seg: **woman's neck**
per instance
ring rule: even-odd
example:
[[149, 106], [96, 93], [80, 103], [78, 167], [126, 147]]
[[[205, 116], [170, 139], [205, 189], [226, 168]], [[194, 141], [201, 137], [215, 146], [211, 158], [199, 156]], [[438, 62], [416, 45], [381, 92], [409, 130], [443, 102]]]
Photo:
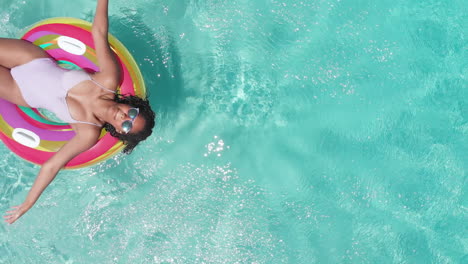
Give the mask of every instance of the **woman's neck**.
[[102, 123], [107, 123], [115, 117], [111, 116], [115, 113], [113, 109], [116, 107], [117, 103], [111, 99], [107, 98], [99, 98], [93, 105], [93, 113], [96, 118]]

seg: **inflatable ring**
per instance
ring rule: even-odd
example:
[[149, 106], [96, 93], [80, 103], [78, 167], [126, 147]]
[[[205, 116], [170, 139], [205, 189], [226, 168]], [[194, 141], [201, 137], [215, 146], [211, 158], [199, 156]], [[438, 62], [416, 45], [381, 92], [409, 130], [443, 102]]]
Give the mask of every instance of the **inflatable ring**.
[[[59, 122], [38, 109], [32, 109], [15, 105], [7, 101], [0, 99], [0, 138], [9, 149], [22, 158], [35, 164], [41, 165], [59, 150], [66, 142], [76, 135], [68, 124]], [[91, 32], [91, 23], [82, 20], [70, 18], [52, 18], [40, 22], [34, 25], [26, 32], [22, 38], [40, 47], [56, 60], [61, 67], [72, 69], [80, 68], [89, 71], [95, 72], [99, 70]], [[109, 43], [119, 62], [122, 74], [122, 81], [118, 89], [121, 93], [146, 97], [146, 92], [143, 79], [138, 67], [133, 58], [128, 51], [116, 38], [109, 34]], [[96, 164], [120, 152], [124, 146], [122, 142], [112, 136], [103, 129], [97, 143], [90, 149], [80, 154], [67, 163], [65, 168], [69, 169], [80, 168]]]

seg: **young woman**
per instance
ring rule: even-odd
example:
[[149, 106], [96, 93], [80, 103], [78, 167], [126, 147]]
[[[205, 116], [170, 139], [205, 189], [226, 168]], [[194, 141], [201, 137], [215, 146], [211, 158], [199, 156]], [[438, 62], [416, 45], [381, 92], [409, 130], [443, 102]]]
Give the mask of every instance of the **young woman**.
[[92, 147], [97, 141], [103, 127], [126, 144], [123, 153], [130, 153], [137, 144], [151, 135], [154, 124], [155, 115], [147, 100], [133, 96], [122, 96], [115, 93], [121, 78], [120, 70], [108, 42], [108, 0], [98, 0], [97, 6], [92, 28], [92, 34], [95, 46], [100, 71], [93, 74], [89, 74], [83, 71], [61, 69], [51, 57], [40, 48], [26, 41], [15, 39], [0, 39], [0, 97], [13, 103], [21, 106], [45, 108], [53, 112], [64, 121], [69, 122], [76, 134], [73, 139], [68, 142], [53, 156], [43, 164], [35, 181], [25, 200], [21, 205], [14, 207], [4, 215], [5, 222], [13, 223], [31, 208], [45, 189], [49, 185], [61, 168], [73, 158], [82, 152]]

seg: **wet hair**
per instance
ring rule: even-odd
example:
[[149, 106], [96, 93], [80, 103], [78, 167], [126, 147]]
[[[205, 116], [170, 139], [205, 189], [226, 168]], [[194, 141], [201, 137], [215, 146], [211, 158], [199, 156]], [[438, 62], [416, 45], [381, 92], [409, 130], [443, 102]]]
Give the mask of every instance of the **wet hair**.
[[128, 105], [139, 109], [139, 115], [145, 119], [145, 124], [142, 130], [137, 133], [133, 133], [123, 134], [117, 132], [114, 126], [108, 123], [104, 123], [104, 127], [112, 136], [117, 138], [123, 142], [125, 146], [122, 153], [130, 154], [135, 147], [139, 142], [144, 140], [152, 134], [152, 130], [155, 124], [155, 114], [151, 108], [148, 100], [136, 96], [130, 95], [124, 95], [117, 94], [114, 99], [115, 102]]

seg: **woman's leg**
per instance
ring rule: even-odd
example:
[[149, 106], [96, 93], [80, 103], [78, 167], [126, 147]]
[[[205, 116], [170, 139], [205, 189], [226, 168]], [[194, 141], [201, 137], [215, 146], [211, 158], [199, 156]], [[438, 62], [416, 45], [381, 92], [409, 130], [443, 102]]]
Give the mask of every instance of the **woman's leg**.
[[24, 40], [14, 39], [0, 38], [0, 66], [10, 69], [16, 66], [24, 64], [34, 59], [39, 58], [48, 58], [49, 56], [45, 51], [31, 43]]

